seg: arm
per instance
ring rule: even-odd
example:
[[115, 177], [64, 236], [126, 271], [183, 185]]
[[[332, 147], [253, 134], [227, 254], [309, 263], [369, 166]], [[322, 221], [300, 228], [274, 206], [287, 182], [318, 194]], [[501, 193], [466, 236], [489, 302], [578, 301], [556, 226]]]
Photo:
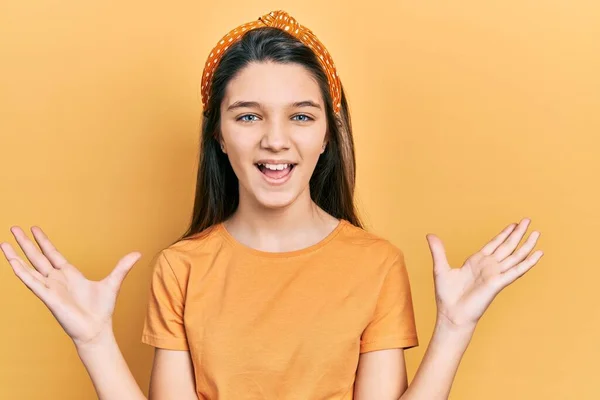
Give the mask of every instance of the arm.
[[361, 354], [357, 371], [354, 396], [355, 400], [368, 400], [372, 399], [385, 400], [440, 399], [447, 399], [460, 362], [472, 336], [472, 331], [466, 330], [457, 330], [438, 321], [431, 340], [420, 365], [413, 380], [409, 387], [403, 349], [387, 349]]
[[404, 349], [386, 349], [367, 352], [360, 355], [354, 388], [354, 400], [368, 400], [372, 399], [385, 400], [394, 400], [399, 398], [401, 394], [406, 391], [408, 384], [407, 374], [404, 355]]
[[76, 345], [78, 354], [84, 365], [93, 383], [95, 389], [100, 400], [122, 399], [135, 400], [145, 400], [146, 398], [134, 378], [122, 355], [113, 333], [112, 330], [108, 330], [99, 336], [94, 341], [81, 345]]
[[[77, 347], [78, 353], [91, 379], [100, 400], [118, 399], [137, 400], [146, 400], [124, 359], [112, 332], [108, 332], [91, 343]], [[197, 400], [192, 362], [188, 351], [175, 351], [156, 348], [150, 382], [149, 400], [166, 400], [170, 399], [185, 400]]]
[[193, 366], [189, 351], [175, 350], [169, 350], [156, 348], [150, 383], [149, 400], [167, 400], [171, 399], [184, 400], [199, 400], [196, 392]]
[[433, 336], [413, 380], [408, 388], [399, 398], [403, 400], [430, 399], [447, 399], [462, 357], [466, 350], [472, 336], [472, 330], [457, 330], [444, 324], [438, 322], [435, 327]]
[[[143, 400], [145, 396], [137, 384], [125, 361], [114, 336], [112, 326], [112, 318], [117, 296], [123, 280], [141, 254], [131, 253], [122, 258], [110, 274], [102, 281], [91, 281], [86, 279], [80, 271], [63, 257], [39, 228], [31, 228], [41, 252], [18, 226], [10, 229], [34, 268], [28, 268], [25, 263], [8, 243], [0, 243], [0, 247], [18, 278], [46, 305], [75, 344], [78, 353], [91, 379], [100, 400]], [[188, 351], [169, 351], [160, 349], [156, 351], [151, 381], [150, 396], [156, 400], [178, 399], [187, 400], [196, 400], [192, 363]]]
[[[434, 333], [421, 363], [412, 382], [407, 389], [403, 350], [382, 350], [373, 355], [363, 354], [360, 359], [356, 382], [357, 400], [384, 399], [417, 400], [440, 400], [447, 399], [460, 362], [469, 344], [478, 321], [499, 292], [524, 274], [538, 262], [543, 253], [540, 251], [532, 252], [540, 233], [533, 232], [518, 250], [517, 247], [524, 235], [529, 224], [529, 220], [525, 219], [519, 224], [511, 224], [475, 254], [468, 258], [462, 268], [451, 268], [447, 261], [441, 240], [433, 235], [427, 236], [434, 263], [434, 275], [436, 298], [438, 310]], [[372, 360], [378, 360], [379, 366]]]

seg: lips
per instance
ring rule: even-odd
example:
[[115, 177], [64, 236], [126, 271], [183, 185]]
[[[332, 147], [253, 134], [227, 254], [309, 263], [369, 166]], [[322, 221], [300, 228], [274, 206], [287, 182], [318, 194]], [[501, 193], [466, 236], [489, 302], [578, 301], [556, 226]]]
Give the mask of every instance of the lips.
[[273, 184], [283, 184], [288, 180], [292, 173], [295, 167], [295, 164], [289, 163], [282, 164], [270, 163], [259, 163], [255, 164], [257, 168], [268, 183]]

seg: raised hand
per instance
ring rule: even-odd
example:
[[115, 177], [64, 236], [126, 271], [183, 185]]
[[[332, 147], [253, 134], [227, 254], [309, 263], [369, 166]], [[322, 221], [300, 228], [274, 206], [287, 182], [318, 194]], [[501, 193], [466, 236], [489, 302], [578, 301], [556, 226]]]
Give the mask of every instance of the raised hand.
[[112, 318], [117, 296], [124, 278], [141, 256], [139, 252], [130, 253], [123, 257], [107, 277], [99, 281], [91, 281], [85, 278], [82, 273], [62, 256], [39, 227], [33, 226], [32, 232], [41, 252], [19, 227], [12, 227], [11, 231], [22, 250], [35, 269], [29, 268], [8, 243], [1, 243], [0, 247], [16, 275], [49, 309], [77, 346], [91, 343], [103, 333], [112, 329]]
[[539, 261], [543, 254], [540, 250], [531, 253], [540, 235], [537, 231], [532, 232], [528, 238], [518, 250], [517, 247], [527, 230], [530, 223], [529, 219], [525, 218], [518, 224], [510, 224], [479, 251], [468, 258], [461, 268], [451, 268], [447, 260], [443, 244], [437, 236], [430, 234], [427, 237], [434, 264], [434, 276], [438, 317], [453, 326], [459, 327], [474, 328], [476, 324], [497, 294], [504, 288], [523, 275]]

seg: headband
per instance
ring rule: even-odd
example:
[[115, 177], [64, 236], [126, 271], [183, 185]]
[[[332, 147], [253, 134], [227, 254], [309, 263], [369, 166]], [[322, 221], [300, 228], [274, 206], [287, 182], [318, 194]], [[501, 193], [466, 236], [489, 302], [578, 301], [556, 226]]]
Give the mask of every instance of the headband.
[[333, 60], [324, 46], [311, 31], [311, 30], [301, 25], [285, 11], [280, 10], [271, 12], [259, 18], [255, 21], [243, 24], [225, 35], [214, 48], [207, 59], [203, 72], [201, 89], [203, 106], [206, 107], [209, 98], [213, 75], [224, 52], [232, 45], [241, 39], [245, 32], [262, 27], [270, 27], [277, 28], [290, 34], [300, 41], [314, 52], [325, 71], [327, 76], [329, 88], [333, 102], [333, 106], [335, 113], [339, 112], [341, 105], [341, 85]]

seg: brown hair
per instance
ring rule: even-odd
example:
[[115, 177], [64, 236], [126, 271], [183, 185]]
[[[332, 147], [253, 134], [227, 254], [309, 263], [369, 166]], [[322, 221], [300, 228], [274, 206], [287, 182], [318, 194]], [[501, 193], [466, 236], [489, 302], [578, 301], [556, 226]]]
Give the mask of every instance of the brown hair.
[[320, 207], [335, 218], [344, 219], [358, 227], [362, 227], [354, 202], [355, 172], [355, 155], [350, 115], [347, 100], [342, 86], [341, 107], [338, 116], [334, 112], [326, 74], [313, 51], [287, 32], [276, 28], [264, 27], [249, 31], [236, 43], [229, 47], [223, 55], [213, 75], [210, 97], [203, 113], [199, 168], [197, 174], [195, 198], [191, 223], [184, 234], [177, 241], [189, 238], [212, 226], [224, 221], [235, 212], [239, 203], [239, 183], [227, 157], [220, 149], [220, 107], [228, 83], [241, 70], [251, 62], [295, 63], [303, 66], [311, 73], [318, 83], [324, 100], [327, 119], [327, 146], [317, 163], [309, 184], [311, 198]]

